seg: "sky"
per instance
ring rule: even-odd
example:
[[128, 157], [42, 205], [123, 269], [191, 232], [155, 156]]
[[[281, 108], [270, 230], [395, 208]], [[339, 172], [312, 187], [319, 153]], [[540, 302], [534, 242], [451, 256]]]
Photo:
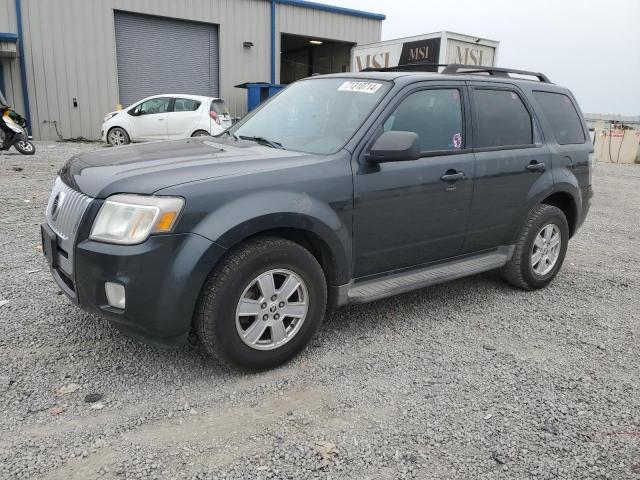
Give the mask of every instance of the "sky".
[[382, 29], [382, 40], [446, 30], [500, 41], [497, 66], [544, 72], [554, 83], [567, 87], [574, 93], [584, 112], [640, 115], [640, 0], [526, 0], [377, 0], [319, 0], [323, 3], [386, 14]]

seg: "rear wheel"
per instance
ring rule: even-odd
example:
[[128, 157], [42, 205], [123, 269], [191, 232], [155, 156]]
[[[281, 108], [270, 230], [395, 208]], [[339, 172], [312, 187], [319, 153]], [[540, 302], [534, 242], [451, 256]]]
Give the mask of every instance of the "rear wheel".
[[192, 137], [209, 136], [210, 136], [210, 133], [204, 130], [198, 130], [192, 134]]
[[199, 336], [206, 349], [226, 364], [251, 370], [268, 369], [288, 361], [304, 348], [316, 332], [323, 318], [326, 305], [326, 281], [322, 270], [316, 259], [308, 251], [298, 244], [281, 238], [265, 237], [252, 240], [234, 249], [211, 274], [204, 287], [194, 321]]
[[112, 146], [118, 146], [125, 145], [130, 143], [130, 138], [126, 131], [119, 127], [115, 127], [110, 129], [107, 135], [107, 142]]
[[565, 215], [559, 208], [545, 204], [541, 204], [532, 211], [519, 236], [512, 258], [502, 270], [503, 277], [511, 284], [520, 288], [528, 290], [540, 289], [549, 284], [557, 274], [563, 262], [567, 250], [569, 235], [568, 223]]
[[20, 140], [14, 144], [14, 147], [22, 154], [27, 155], [31, 155], [35, 154], [36, 148], [35, 150], [35, 145], [31, 142], [27, 140]]

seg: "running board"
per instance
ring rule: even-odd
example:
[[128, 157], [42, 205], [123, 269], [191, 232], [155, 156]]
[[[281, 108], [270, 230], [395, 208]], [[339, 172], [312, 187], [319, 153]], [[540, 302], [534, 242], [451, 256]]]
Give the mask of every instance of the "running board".
[[514, 246], [503, 246], [491, 252], [464, 258], [436, 265], [389, 275], [381, 278], [352, 284], [347, 293], [346, 303], [351, 304], [364, 303], [384, 298], [417, 289], [452, 280], [487, 271], [502, 267], [510, 260], [514, 250]]

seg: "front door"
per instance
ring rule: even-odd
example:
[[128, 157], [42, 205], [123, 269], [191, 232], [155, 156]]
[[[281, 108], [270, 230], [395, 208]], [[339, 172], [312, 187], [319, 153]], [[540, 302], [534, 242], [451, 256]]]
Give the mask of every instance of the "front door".
[[[521, 220], [527, 218], [527, 209], [531, 202], [530, 194], [536, 182], [547, 183], [547, 189], [552, 183], [549, 150], [540, 137], [539, 130], [533, 111], [517, 88], [504, 83], [494, 84], [487, 82], [469, 82], [474, 124], [474, 148], [476, 160], [476, 174], [473, 200], [468, 231], [463, 253], [468, 253], [514, 244], [513, 233], [521, 227]], [[545, 190], [541, 184], [537, 191]]]
[[465, 86], [459, 82], [448, 82], [436, 85], [411, 87], [384, 111], [374, 137], [367, 142], [369, 147], [383, 131], [410, 131], [418, 134], [423, 157], [417, 160], [392, 162], [375, 165], [368, 164], [361, 155], [354, 169], [354, 277], [363, 277], [450, 258], [459, 254], [464, 241], [471, 200], [474, 174], [474, 155], [467, 147], [466, 133], [471, 129], [464, 112], [469, 109]]
[[168, 113], [171, 101], [171, 97], [158, 97], [144, 101], [129, 111], [131, 118], [131, 132], [132, 140], [163, 140], [168, 138]]

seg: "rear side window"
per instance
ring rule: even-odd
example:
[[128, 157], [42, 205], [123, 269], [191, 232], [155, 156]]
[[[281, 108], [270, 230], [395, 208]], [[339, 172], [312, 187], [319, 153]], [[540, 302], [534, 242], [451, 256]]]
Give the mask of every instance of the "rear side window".
[[463, 124], [462, 107], [459, 89], [434, 89], [419, 91], [411, 94], [404, 99], [384, 124], [384, 131], [407, 131], [414, 132], [418, 135], [421, 152], [461, 149], [463, 144]]
[[476, 111], [478, 137], [476, 141], [476, 147], [494, 147], [528, 145], [533, 144], [533, 130], [531, 117], [518, 94], [512, 91], [504, 90], [476, 89], [474, 93], [474, 100]]
[[179, 98], [175, 98], [174, 112], [181, 112], [196, 111], [201, 106], [201, 102], [191, 99]]
[[585, 137], [580, 118], [570, 98], [566, 95], [558, 93], [535, 91], [532, 93], [541, 108], [552, 129], [557, 141], [560, 145], [573, 144], [581, 144], [585, 142]]

